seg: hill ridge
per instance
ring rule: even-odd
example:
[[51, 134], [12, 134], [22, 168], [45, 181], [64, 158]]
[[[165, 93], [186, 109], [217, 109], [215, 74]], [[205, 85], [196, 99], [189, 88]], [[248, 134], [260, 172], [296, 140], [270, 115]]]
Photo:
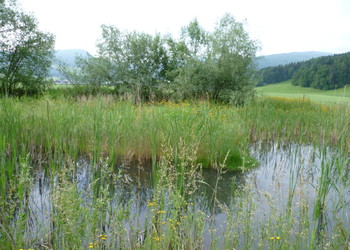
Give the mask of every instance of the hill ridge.
[[258, 70], [263, 68], [278, 66], [287, 64], [305, 61], [315, 58], [323, 56], [328, 56], [333, 55], [333, 53], [316, 51], [306, 51], [304, 52], [293, 52], [274, 54], [266, 55], [258, 57], [256, 61]]

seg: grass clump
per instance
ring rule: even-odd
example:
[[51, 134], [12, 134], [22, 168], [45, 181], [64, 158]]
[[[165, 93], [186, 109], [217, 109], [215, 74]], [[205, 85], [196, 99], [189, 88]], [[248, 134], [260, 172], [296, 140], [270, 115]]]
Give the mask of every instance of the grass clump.
[[230, 151], [230, 155], [228, 165], [233, 168], [241, 167], [242, 161], [241, 154], [245, 149], [241, 145], [247, 132], [236, 110], [229, 107], [204, 103], [179, 103], [165, 102], [136, 106], [126, 102], [117, 102], [107, 96], [97, 98], [82, 98], [76, 101], [60, 100], [25, 100], [5, 99], [1, 100], [1, 117], [0, 122], [3, 142], [8, 153], [15, 152], [21, 144], [25, 146], [32, 158], [40, 162], [55, 161], [63, 155], [74, 159], [78, 156], [84, 155], [96, 160], [101, 156], [108, 157], [113, 161], [117, 161], [122, 157], [128, 155], [132, 152], [135, 158], [154, 159], [159, 158], [161, 153], [160, 146], [160, 138], [164, 137], [172, 145], [178, 145], [180, 137], [187, 143], [200, 142], [198, 156], [200, 160], [208, 166], [221, 159]]
[[314, 103], [306, 99], [296, 99], [276, 97], [259, 99], [242, 108], [239, 112], [245, 122], [246, 126], [250, 128], [250, 142], [268, 141], [289, 143], [291, 142], [303, 144], [311, 144], [315, 146], [322, 146], [335, 147], [340, 149], [344, 152], [350, 152], [350, 132], [349, 128], [350, 115], [350, 111], [348, 107], [343, 105], [329, 106]]

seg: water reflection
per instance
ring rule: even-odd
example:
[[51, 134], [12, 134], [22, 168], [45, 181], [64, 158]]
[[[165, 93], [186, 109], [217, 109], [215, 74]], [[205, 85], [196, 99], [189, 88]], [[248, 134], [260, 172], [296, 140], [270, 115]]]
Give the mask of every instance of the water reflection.
[[[331, 218], [335, 215], [344, 214], [343, 221], [345, 227], [349, 227], [349, 211], [350, 191], [347, 179], [349, 165], [336, 168], [335, 164], [349, 164], [348, 159], [341, 163], [337, 162], [337, 152], [327, 149], [320, 150], [311, 146], [289, 145], [279, 145], [275, 144], [269, 145], [258, 144], [251, 147], [251, 155], [260, 163], [258, 168], [243, 172], [231, 172], [227, 171], [218, 176], [218, 171], [211, 169], [203, 169], [203, 179], [206, 184], [201, 184], [193, 199], [195, 205], [209, 216], [214, 216], [218, 236], [225, 230], [226, 216], [217, 204], [232, 206], [238, 194], [237, 190], [248, 186], [256, 206], [255, 220], [261, 221], [270, 217], [272, 212], [284, 211], [290, 206], [297, 209], [302, 199], [310, 205], [309, 214], [311, 218], [323, 169], [331, 168], [333, 173], [328, 177], [332, 179], [332, 184], [328, 188], [325, 213], [325, 218]], [[111, 204], [111, 208], [130, 207], [131, 218], [138, 218], [135, 223], [143, 225], [147, 212], [147, 200], [151, 199], [153, 194], [153, 182], [152, 167], [148, 165], [141, 166], [122, 164], [113, 170], [114, 178], [110, 180], [113, 184]], [[37, 172], [34, 177], [33, 185], [29, 200], [31, 214], [30, 237], [42, 238], [50, 227], [51, 201], [52, 186], [58, 180], [50, 178], [43, 172]], [[91, 168], [88, 161], [81, 159], [76, 163], [76, 172], [74, 176], [78, 189], [85, 198], [93, 197], [92, 183], [98, 173]], [[334, 221], [328, 221], [330, 231], [336, 226]]]

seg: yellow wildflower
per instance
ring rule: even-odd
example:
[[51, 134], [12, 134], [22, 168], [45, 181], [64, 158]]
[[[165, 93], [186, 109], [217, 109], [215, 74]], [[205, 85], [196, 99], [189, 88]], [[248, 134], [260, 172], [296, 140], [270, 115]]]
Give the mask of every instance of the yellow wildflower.
[[167, 212], [163, 211], [157, 211], [158, 214], [165, 214]]
[[148, 202], [147, 207], [155, 206], [158, 205], [156, 202]]
[[156, 236], [152, 238], [156, 241], [160, 241], [160, 238]]

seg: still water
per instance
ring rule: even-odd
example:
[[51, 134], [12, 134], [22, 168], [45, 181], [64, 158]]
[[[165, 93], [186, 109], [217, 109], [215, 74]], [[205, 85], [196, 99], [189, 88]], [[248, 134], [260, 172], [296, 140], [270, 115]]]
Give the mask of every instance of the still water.
[[[213, 218], [215, 230], [215, 234], [219, 239], [226, 229], [227, 214], [221, 208], [233, 206], [240, 196], [249, 195], [254, 206], [253, 222], [262, 223], [276, 214], [283, 213], [289, 208], [298, 209], [303, 202], [309, 204], [308, 214], [312, 219], [320, 183], [327, 183], [327, 189], [322, 221], [326, 226], [326, 230], [331, 232], [337, 224], [334, 218], [341, 218], [343, 225], [348, 229], [350, 225], [349, 221], [350, 209], [349, 160], [344, 158], [340, 161], [335, 150], [325, 149], [321, 150], [308, 145], [301, 146], [296, 144], [280, 145], [274, 144], [268, 145], [258, 144], [251, 147], [251, 155], [258, 161], [258, 168], [236, 172], [227, 171], [218, 175], [218, 171], [211, 169], [203, 169], [203, 182], [193, 198], [194, 206], [204, 212], [208, 218]], [[148, 212], [147, 201], [152, 199], [153, 191], [152, 166], [136, 166], [132, 164], [122, 164], [114, 170], [117, 177], [115, 182], [110, 207], [129, 207], [132, 220], [125, 225], [126, 228], [143, 225]], [[51, 206], [52, 178], [48, 178], [44, 172], [38, 171], [35, 176], [29, 200], [29, 204], [31, 212], [30, 224], [31, 228], [28, 232], [28, 237], [39, 239], [46, 234], [50, 227]], [[92, 177], [89, 162], [81, 158], [76, 164], [76, 185], [83, 197], [90, 197]], [[211, 239], [207, 231], [205, 237], [205, 246], [209, 248]], [[320, 218], [316, 218], [312, 223], [317, 223]]]

